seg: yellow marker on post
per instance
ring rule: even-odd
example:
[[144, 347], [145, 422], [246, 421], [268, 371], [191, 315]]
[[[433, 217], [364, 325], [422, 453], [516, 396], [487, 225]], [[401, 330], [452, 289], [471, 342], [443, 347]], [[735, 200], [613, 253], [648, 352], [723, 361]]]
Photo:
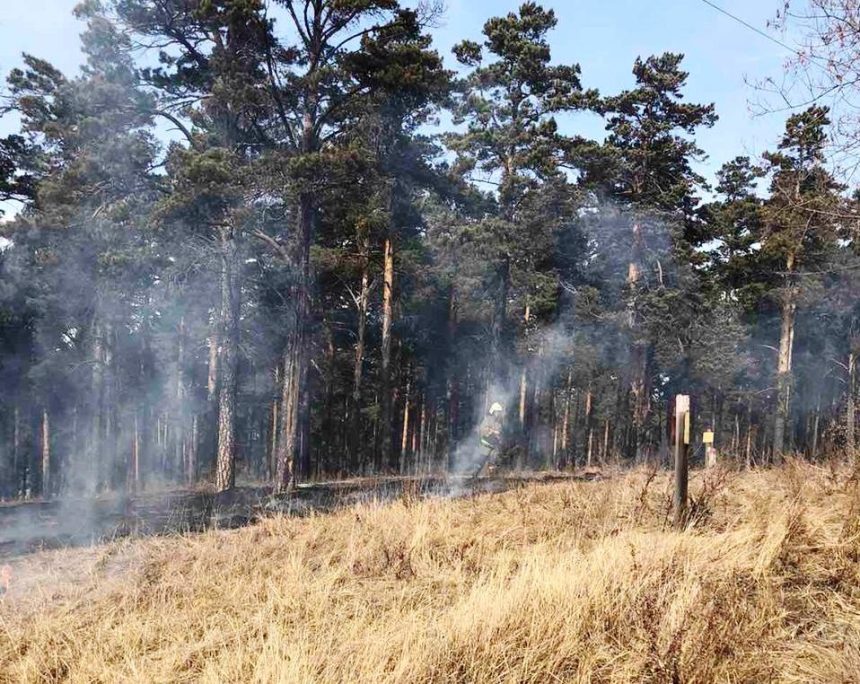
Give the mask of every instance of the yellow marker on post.
[[704, 431], [702, 439], [703, 444], [709, 445], [714, 443], [714, 431]]

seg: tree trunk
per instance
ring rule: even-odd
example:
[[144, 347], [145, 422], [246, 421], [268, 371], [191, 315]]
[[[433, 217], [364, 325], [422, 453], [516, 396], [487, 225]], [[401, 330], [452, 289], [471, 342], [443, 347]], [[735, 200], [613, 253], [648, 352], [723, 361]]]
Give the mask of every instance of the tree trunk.
[[216, 465], [216, 491], [225, 491], [232, 488], [235, 483], [236, 437], [236, 408], [239, 322], [240, 308], [237, 273], [237, 249], [234, 238], [224, 228], [221, 237], [221, 282], [220, 345], [218, 362], [220, 379], [218, 394], [218, 434]]
[[814, 414], [812, 433], [811, 456], [814, 460], [817, 456], [818, 450], [821, 408], [821, 394], [819, 393]]
[[84, 482], [84, 492], [93, 493], [99, 491], [103, 478], [104, 415], [105, 411], [105, 341], [101, 324], [97, 319], [93, 325], [93, 338], [91, 354], [92, 372], [92, 394], [93, 400], [91, 429], [86, 450], [88, 458], [78, 474]]
[[[529, 436], [526, 429], [528, 377], [528, 345], [526, 342], [526, 357], [523, 361], [520, 380], [519, 399], [519, 414], [520, 428], [523, 433], [525, 442], [528, 443]], [[528, 326], [530, 319], [530, 304], [526, 303], [524, 315], [525, 338], [528, 339]]]
[[214, 464], [217, 447], [217, 423], [220, 375], [219, 360], [219, 351], [221, 342], [220, 321], [220, 306], [212, 315], [209, 324], [210, 329], [207, 341], [208, 348], [207, 387], [206, 405], [204, 417], [204, 433], [201, 439], [202, 456], [207, 470]]
[[637, 339], [639, 331], [638, 293], [640, 285], [643, 242], [642, 226], [637, 220], [632, 227], [631, 254], [628, 266], [627, 286], [629, 290], [628, 311], [628, 329], [633, 340], [631, 344], [630, 366], [632, 375], [630, 386], [630, 392], [632, 400], [630, 452], [629, 457], [638, 458], [645, 427], [650, 409], [648, 378], [648, 348], [644, 341]]
[[417, 462], [419, 465], [419, 469], [422, 469], [429, 473], [429, 463], [425, 464], [425, 460], [427, 453], [426, 443], [427, 425], [428, 420], [427, 411], [427, 399], [426, 394], [422, 394], [420, 405], [420, 411], [419, 426], [417, 432]]
[[[299, 232], [298, 260], [300, 267], [300, 277], [295, 292], [294, 323], [284, 356], [284, 371], [281, 400], [281, 427], [276, 462], [275, 491], [280, 493], [292, 489], [301, 475], [306, 477], [310, 468], [307, 435], [309, 420], [308, 365], [309, 361], [308, 332], [310, 309], [310, 289], [311, 285], [310, 250], [313, 232], [314, 203], [311, 193], [304, 192], [299, 195]], [[311, 152], [312, 121], [306, 113], [303, 128], [303, 150]]]
[[846, 436], [848, 448], [853, 452], [856, 446], [856, 428], [855, 411], [856, 389], [856, 355], [852, 350], [848, 357], [848, 379], [846, 409]]
[[409, 455], [409, 438], [411, 390], [411, 373], [407, 370], [406, 388], [405, 388], [403, 412], [402, 430], [400, 460], [400, 465], [399, 470], [401, 474], [405, 474], [409, 467], [408, 459]]
[[130, 492], [136, 493], [139, 487], [140, 469], [140, 439], [139, 416], [136, 410], [133, 419], [131, 446], [131, 460], [128, 475]]
[[[191, 419], [191, 435], [188, 447], [188, 458], [186, 476], [186, 482], [190, 485], [194, 484], [197, 480], [198, 462], [199, 428], [199, 417], [195, 412]], [[136, 477], [139, 478], [139, 471]]]
[[335, 442], [337, 433], [334, 423], [334, 405], [336, 368], [335, 361], [336, 350], [332, 328], [330, 320], [326, 319], [325, 325], [326, 335], [326, 359], [324, 405], [321, 441], [317, 463], [317, 473], [335, 471], [339, 468], [342, 452], [338, 453], [336, 459], [337, 463], [333, 463], [337, 449]]
[[273, 372], [274, 376], [274, 385], [276, 396], [273, 398], [271, 406], [271, 421], [270, 448], [268, 466], [268, 477], [274, 481], [277, 464], [279, 427], [279, 418], [280, 386], [281, 381], [280, 364], [276, 364]]
[[561, 432], [561, 452], [565, 465], [571, 465], [570, 451], [569, 447], [570, 443], [570, 428], [571, 406], [572, 384], [572, 371], [569, 371], [567, 377], [565, 388], [565, 396]]
[[394, 258], [392, 241], [390, 237], [385, 239], [384, 247], [382, 337], [381, 342], [381, 399], [382, 403], [381, 432], [381, 464], [385, 467], [396, 467], [397, 463], [393, 462], [392, 433], [394, 428], [392, 408], [391, 369], [391, 331], [393, 319]]
[[608, 419], [605, 422], [604, 430], [603, 449], [603, 454], [602, 459], [604, 465], [608, 462], [609, 452], [610, 423]]
[[189, 451], [188, 447], [187, 402], [187, 390], [185, 372], [186, 329], [185, 316], [181, 315], [177, 331], [177, 349], [174, 394], [175, 405], [174, 414], [174, 448], [175, 452], [174, 463], [175, 472], [179, 480], [183, 479], [188, 471], [188, 465]]
[[284, 364], [283, 379], [281, 387], [281, 428], [277, 448], [275, 487], [275, 491], [279, 493], [291, 490], [295, 484], [295, 441], [298, 436], [296, 426], [298, 407], [296, 363], [297, 352], [296, 347], [298, 336], [293, 334], [284, 356]]
[[593, 395], [590, 386], [586, 393], [585, 406], [586, 457], [586, 466], [591, 468], [592, 464], [593, 434]]
[[43, 498], [47, 498], [51, 496], [51, 445], [49, 419], [49, 415], [47, 409], [43, 407], [41, 425], [41, 491]]
[[779, 461], [786, 447], [785, 432], [790, 412], [791, 390], [792, 352], [794, 333], [794, 326], [796, 310], [796, 302], [793, 294], [787, 294], [782, 304], [781, 321], [781, 329], [778, 356], [777, 373], [777, 407], [774, 425], [773, 454], [775, 463]]
[[751, 468], [752, 464], [752, 435], [753, 431], [752, 412], [752, 399], [750, 399], [748, 403], [747, 420], [747, 430], [745, 448], [745, 464], [747, 469]]
[[446, 450], [446, 472], [451, 470], [458, 437], [459, 411], [459, 382], [455, 348], [457, 328], [457, 307], [456, 290], [452, 284], [449, 292], [448, 315], [448, 349], [450, 350], [447, 365], [446, 398], [446, 425], [447, 429]]
[[349, 437], [351, 460], [357, 463], [362, 462], [361, 397], [366, 340], [367, 317], [369, 305], [370, 282], [365, 240], [363, 244], [362, 267], [360, 290], [356, 302], [358, 321], [357, 319], [356, 341], [354, 359], [352, 397], [352, 404], [350, 416]]
[[498, 287], [494, 308], [492, 323], [491, 352], [491, 359], [492, 369], [491, 382], [497, 382], [504, 386], [508, 382], [506, 351], [504, 340], [504, 336], [506, 332], [507, 306], [510, 287], [510, 256], [505, 254], [496, 266]]

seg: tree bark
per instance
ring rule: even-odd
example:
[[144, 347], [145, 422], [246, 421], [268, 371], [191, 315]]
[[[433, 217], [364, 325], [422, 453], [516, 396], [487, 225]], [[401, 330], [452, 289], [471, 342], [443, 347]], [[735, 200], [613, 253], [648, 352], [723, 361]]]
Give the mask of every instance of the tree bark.
[[[528, 442], [529, 437], [526, 433], [527, 402], [528, 380], [528, 372], [527, 361], [527, 357], [523, 362], [520, 379], [519, 400], [519, 414], [520, 428], [524, 435], [525, 442]], [[528, 339], [528, 326], [530, 319], [530, 304], [526, 303], [524, 314], [525, 337]]]
[[349, 441], [352, 460], [357, 463], [362, 462], [361, 397], [366, 340], [367, 318], [369, 305], [370, 283], [366, 236], [362, 236], [362, 268], [359, 294], [356, 300], [357, 319], [356, 341], [354, 359], [352, 395], [352, 405], [350, 414]]
[[223, 228], [221, 236], [221, 281], [220, 344], [218, 364], [220, 378], [218, 394], [218, 434], [216, 465], [216, 490], [220, 492], [233, 488], [235, 481], [236, 437], [236, 408], [239, 323], [240, 307], [237, 277], [237, 249], [234, 238], [228, 233], [229, 229]]
[[420, 405], [420, 412], [419, 427], [417, 433], [417, 462], [422, 470], [428, 473], [430, 469], [429, 464], [429, 460], [425, 465], [425, 460], [428, 452], [426, 445], [427, 425], [428, 421], [427, 408], [427, 398], [426, 394], [422, 394]]
[[856, 355], [852, 350], [848, 357], [848, 380], [846, 410], [846, 436], [848, 447], [853, 453], [856, 446], [856, 426], [855, 411], [856, 389]]
[[97, 318], [93, 325], [93, 335], [91, 355], [92, 371], [92, 393], [93, 401], [90, 431], [87, 441], [87, 453], [88, 457], [78, 473], [82, 479], [87, 493], [93, 493], [98, 491], [102, 482], [103, 438], [105, 390], [104, 348], [105, 344], [102, 326]]
[[748, 400], [747, 423], [747, 428], [745, 448], [745, 464], [747, 469], [750, 469], [752, 465], [752, 435], [753, 431], [752, 412], [752, 399]]
[[[191, 435], [188, 447], [188, 458], [186, 476], [186, 482], [190, 485], [194, 484], [197, 480], [198, 462], [199, 428], [199, 418], [196, 412], [192, 415], [191, 422]], [[139, 471], [137, 477], [139, 480]]]
[[186, 329], [185, 316], [181, 315], [177, 330], [177, 347], [174, 394], [175, 405], [174, 414], [174, 471], [179, 478], [184, 478], [188, 470], [189, 448], [188, 450], [187, 397], [188, 393], [186, 384], [185, 369]]
[[778, 356], [777, 371], [777, 407], [774, 425], [773, 454], [774, 460], [778, 462], [786, 448], [785, 437], [786, 427], [790, 413], [791, 391], [792, 354], [796, 308], [796, 302], [793, 293], [788, 293], [782, 303], [781, 320], [781, 329]]
[[632, 225], [631, 255], [628, 267], [627, 285], [629, 290], [628, 311], [628, 328], [632, 338], [630, 364], [632, 375], [630, 386], [630, 392], [632, 399], [630, 452], [628, 456], [638, 458], [638, 452], [644, 435], [644, 431], [650, 409], [648, 381], [648, 351], [646, 343], [636, 338], [639, 332], [638, 296], [641, 273], [641, 263], [644, 237], [641, 224], [637, 221]]
[[[308, 345], [311, 275], [310, 250], [313, 232], [314, 202], [311, 192], [303, 192], [299, 194], [298, 257], [300, 276], [295, 291], [294, 320], [284, 357], [284, 364], [281, 405], [281, 423], [274, 489], [279, 493], [293, 489], [301, 475], [306, 476], [309, 469], [307, 435], [309, 424], [309, 396], [307, 387], [309, 355]], [[310, 114], [306, 112], [303, 124], [302, 151], [308, 153], [312, 151], [313, 123]]]
[[446, 397], [446, 461], [445, 468], [446, 472], [451, 470], [458, 437], [459, 411], [459, 385], [458, 370], [456, 360], [457, 308], [456, 290], [452, 283], [449, 291], [448, 314], [448, 333], [447, 338], [449, 353], [447, 364]]
[[409, 438], [411, 398], [411, 373], [407, 370], [406, 388], [405, 386], [403, 413], [400, 460], [400, 465], [399, 470], [401, 474], [406, 473], [409, 466], [408, 462], [409, 452]]
[[135, 411], [133, 419], [131, 446], [131, 460], [128, 475], [130, 492], [136, 493], [139, 487], [140, 469], [140, 439], [139, 416], [137, 411]]
[[821, 410], [821, 394], [819, 393], [814, 414], [812, 432], [811, 455], [814, 460], [817, 457], [818, 451], [819, 433]]
[[275, 484], [275, 491], [279, 493], [291, 490], [295, 485], [295, 457], [296, 451], [294, 443], [297, 438], [296, 422], [298, 413], [297, 378], [295, 369], [297, 353], [295, 347], [298, 337], [293, 335], [284, 356], [284, 363], [283, 379], [281, 387], [281, 426], [277, 449]]
[[280, 363], [276, 364], [273, 372], [274, 378], [274, 386], [276, 395], [273, 399], [271, 404], [270, 449], [268, 463], [268, 475], [269, 479], [274, 480], [276, 471], [278, 447], [278, 439], [280, 426], [279, 422], [280, 418], [279, 411], [281, 375], [280, 368]]
[[507, 360], [505, 356], [506, 350], [504, 342], [504, 336], [506, 332], [507, 312], [507, 304], [510, 287], [510, 256], [505, 254], [496, 265], [496, 273], [498, 284], [498, 289], [495, 302], [492, 323], [491, 352], [492, 373], [491, 382], [495, 381], [505, 385], [508, 379], [507, 374]]
[[565, 387], [565, 395], [561, 431], [561, 449], [562, 457], [565, 465], [570, 465], [571, 462], [569, 444], [570, 446], [570, 427], [572, 384], [572, 371], [568, 371]]
[[392, 408], [391, 367], [391, 356], [392, 346], [391, 331], [393, 319], [394, 257], [392, 241], [389, 236], [384, 243], [383, 295], [382, 312], [381, 369], [381, 399], [382, 403], [381, 434], [381, 462], [384, 467], [396, 467], [393, 457], [392, 433], [394, 429]]
[[51, 444], [49, 418], [48, 409], [43, 407], [41, 425], [41, 491], [44, 498], [50, 497], [52, 493], [51, 486]]
[[590, 386], [586, 393], [585, 406], [585, 421], [586, 443], [586, 463], [587, 467], [592, 467], [593, 433], [593, 395]]

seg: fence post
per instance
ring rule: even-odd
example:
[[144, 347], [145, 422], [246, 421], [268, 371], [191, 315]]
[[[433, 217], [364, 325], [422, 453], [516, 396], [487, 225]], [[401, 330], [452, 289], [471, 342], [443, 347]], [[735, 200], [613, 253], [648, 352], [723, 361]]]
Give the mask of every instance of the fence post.
[[682, 528], [686, 525], [687, 519], [688, 484], [688, 445], [690, 441], [690, 395], [676, 395], [675, 404], [675, 442], [674, 446], [675, 466], [674, 515], [675, 527]]

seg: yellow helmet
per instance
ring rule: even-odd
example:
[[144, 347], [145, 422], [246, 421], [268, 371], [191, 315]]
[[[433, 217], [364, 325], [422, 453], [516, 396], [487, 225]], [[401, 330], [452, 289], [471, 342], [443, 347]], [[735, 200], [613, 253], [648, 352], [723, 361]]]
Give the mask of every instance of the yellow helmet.
[[498, 402], [493, 402], [488, 411], [489, 415], [493, 415], [496, 413], [501, 413], [503, 410], [503, 406]]

